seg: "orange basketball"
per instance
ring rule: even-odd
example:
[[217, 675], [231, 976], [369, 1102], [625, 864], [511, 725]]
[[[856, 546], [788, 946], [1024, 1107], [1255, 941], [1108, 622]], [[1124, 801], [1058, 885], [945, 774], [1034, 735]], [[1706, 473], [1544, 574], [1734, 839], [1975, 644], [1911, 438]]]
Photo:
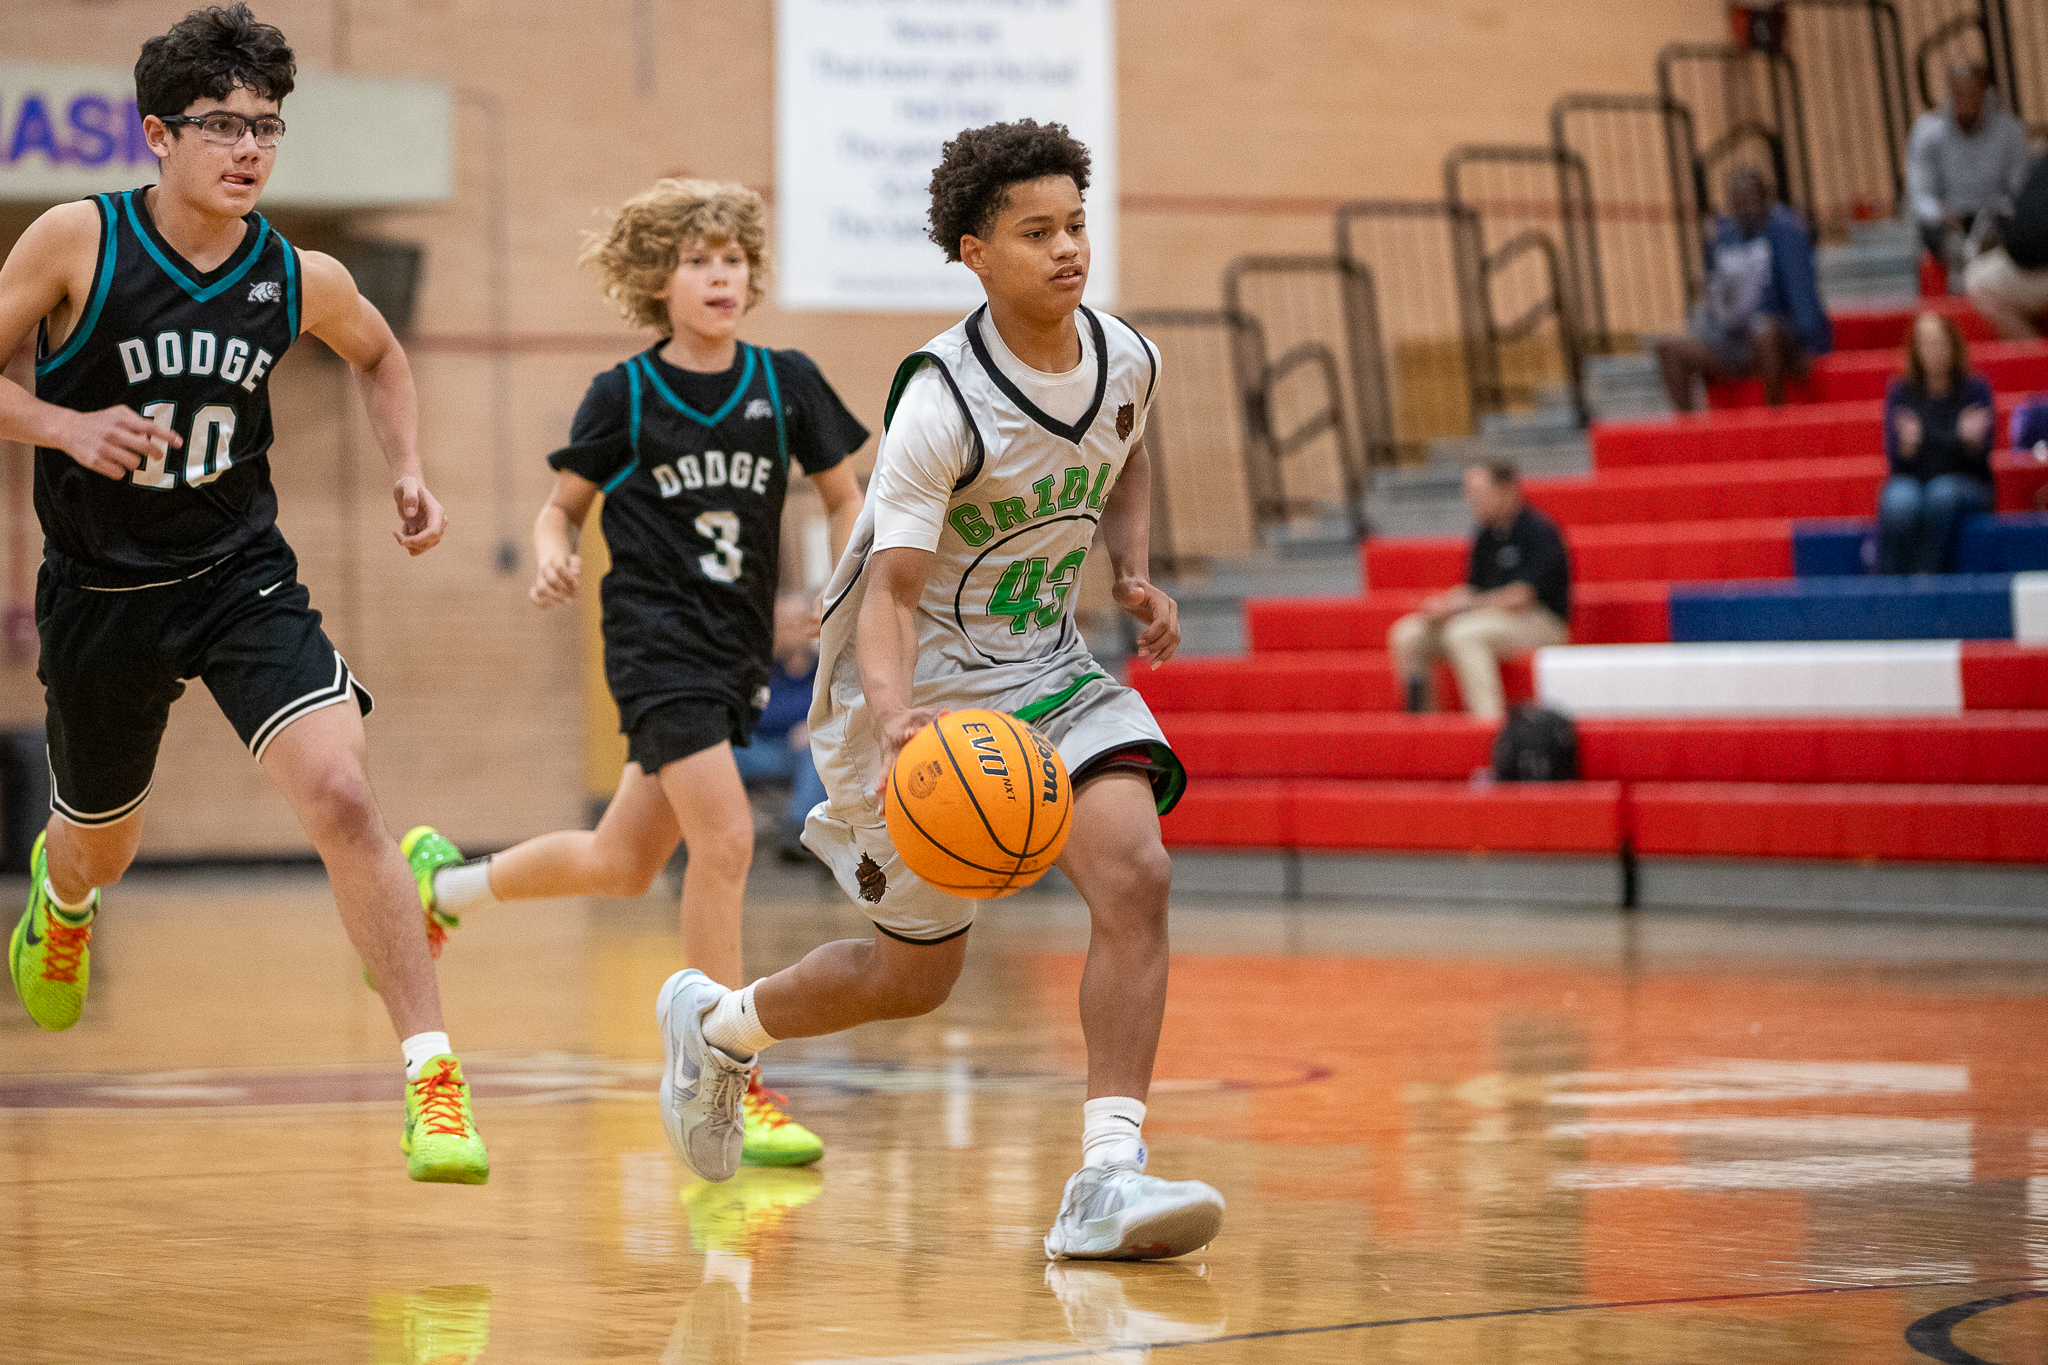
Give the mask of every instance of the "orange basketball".
[[1027, 724], [1000, 712], [978, 709], [948, 713], [916, 733], [899, 754], [886, 790], [885, 809], [890, 838], [905, 865], [926, 883], [956, 896], [978, 899], [1002, 897], [1031, 884], [1056, 862], [1070, 831], [1072, 789], [1064, 764], [1051, 743]]

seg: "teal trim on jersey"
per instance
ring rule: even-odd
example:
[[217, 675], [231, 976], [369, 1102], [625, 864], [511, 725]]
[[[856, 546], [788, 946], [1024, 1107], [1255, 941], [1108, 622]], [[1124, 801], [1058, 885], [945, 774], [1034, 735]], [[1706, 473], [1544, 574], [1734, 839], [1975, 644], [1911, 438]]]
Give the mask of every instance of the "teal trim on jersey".
[[134, 196], [140, 191], [128, 191], [122, 197], [131, 228], [150, 256], [194, 301], [204, 303], [212, 300], [241, 280], [260, 257], [270, 234], [269, 223], [259, 214], [255, 215], [259, 229], [256, 240], [239, 266], [224, 277], [203, 289], [193, 283], [157, 246], [139, 220], [134, 205]]
[[788, 470], [790, 461], [784, 415], [781, 403], [771, 355], [767, 348], [758, 348], [764, 371], [769, 402], [773, 411], [779, 454], [784, 472]]
[[283, 248], [285, 275], [284, 287], [289, 335], [294, 341], [299, 334], [300, 297], [296, 266], [296, 249], [279, 233], [279, 242]]
[[77, 353], [94, 329], [109, 293], [117, 262], [118, 242], [115, 213], [110, 201], [111, 195], [92, 196], [100, 204], [104, 225], [103, 240], [91, 299], [85, 314], [61, 351], [35, 367], [37, 376], [50, 373]]
[[629, 386], [629, 444], [633, 453], [632, 461], [610, 480], [601, 486], [600, 491], [608, 494], [622, 484], [640, 466], [639, 445], [642, 411], [642, 392], [639, 374], [635, 366], [629, 362], [626, 369]]
[[739, 403], [751, 385], [756, 365], [755, 348], [744, 345], [745, 363], [741, 376], [733, 392], [714, 414], [706, 416], [685, 403], [669, 389], [654, 367], [649, 353], [643, 353], [636, 358], [634, 363], [640, 366], [654, 387], [668, 403], [689, 418], [707, 427], [714, 427], [726, 418]]

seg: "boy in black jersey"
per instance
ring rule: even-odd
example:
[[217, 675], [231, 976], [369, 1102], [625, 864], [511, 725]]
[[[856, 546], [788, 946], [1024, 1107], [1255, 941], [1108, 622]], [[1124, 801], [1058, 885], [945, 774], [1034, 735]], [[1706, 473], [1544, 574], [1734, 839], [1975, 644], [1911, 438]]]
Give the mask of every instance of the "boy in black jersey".
[[[601, 587], [606, 672], [630, 758], [597, 830], [552, 832], [470, 864], [442, 837], [423, 827], [406, 840], [429, 913], [446, 919], [497, 901], [585, 894], [641, 895], [682, 842], [689, 848], [680, 908], [689, 962], [721, 984], [741, 984], [741, 905], [753, 850], [752, 817], [732, 748], [745, 745], [769, 692], [782, 505], [790, 477], [806, 472], [824, 501], [834, 559], [842, 552], [862, 502], [848, 457], [868, 435], [803, 353], [754, 347], [736, 339], [740, 321], [765, 293], [765, 235], [761, 199], [742, 185], [665, 179], [627, 202], [607, 232], [595, 235], [584, 255], [627, 320], [660, 330], [663, 341], [595, 378], [574, 419], [570, 444], [549, 457], [558, 481], [535, 526], [538, 574], [530, 595], [543, 609], [574, 597], [581, 569], [574, 540], [599, 492], [605, 495], [601, 524], [613, 564]], [[819, 1139], [783, 1115], [756, 1075], [745, 1105], [745, 1159], [752, 1164], [804, 1164], [823, 1154]]]
[[282, 34], [240, 6], [196, 11], [144, 46], [136, 67], [137, 105], [161, 171], [158, 185], [60, 206], [39, 217], [0, 266], [0, 355], [15, 356], [36, 336], [33, 388], [0, 381], [0, 436], [36, 446], [35, 503], [47, 544], [35, 601], [47, 702], [53, 814], [34, 847], [30, 901], [9, 942], [15, 989], [40, 1027], [68, 1029], [83, 1008], [99, 889], [118, 880], [134, 857], [167, 711], [191, 677], [203, 680], [254, 756], [274, 778], [324, 861], [346, 931], [381, 991], [406, 1057], [408, 1175], [417, 1180], [483, 1184], [489, 1163], [442, 1020], [433, 965], [404, 857], [383, 823], [365, 772], [363, 717], [371, 700], [323, 633], [280, 531], [269, 471], [269, 370], [302, 330], [316, 334], [353, 367], [394, 480], [399, 544], [416, 556], [438, 543], [447, 521], [420, 476], [414, 388], [405, 356], [387, 325], [333, 258], [293, 248], [255, 211], [285, 129], [279, 106], [293, 88], [296, 61]]

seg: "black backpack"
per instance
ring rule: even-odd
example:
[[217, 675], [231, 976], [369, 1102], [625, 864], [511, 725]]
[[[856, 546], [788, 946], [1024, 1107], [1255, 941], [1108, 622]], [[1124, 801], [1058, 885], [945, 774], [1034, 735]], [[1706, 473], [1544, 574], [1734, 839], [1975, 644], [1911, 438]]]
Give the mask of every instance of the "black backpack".
[[1513, 709], [1499, 730], [1493, 745], [1492, 766], [1496, 781], [1555, 781], [1576, 780], [1579, 776], [1578, 746], [1575, 726], [1571, 718], [1561, 712], [1534, 705], [1521, 705]]

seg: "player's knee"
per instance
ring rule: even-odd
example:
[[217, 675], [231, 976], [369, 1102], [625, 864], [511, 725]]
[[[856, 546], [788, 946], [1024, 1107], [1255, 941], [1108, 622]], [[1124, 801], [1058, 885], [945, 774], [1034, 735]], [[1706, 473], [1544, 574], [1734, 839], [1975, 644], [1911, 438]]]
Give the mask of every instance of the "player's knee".
[[620, 858], [601, 858], [596, 866], [594, 878], [599, 894], [628, 899], [640, 897], [649, 891], [665, 866], [665, 860], [640, 855]]
[[1161, 842], [1154, 838], [1132, 848], [1120, 849], [1117, 858], [1096, 878], [1091, 904], [1099, 907], [1094, 915], [1098, 923], [1111, 923], [1121, 930], [1147, 932], [1164, 929], [1172, 876], [1171, 860]]
[[316, 846], [367, 841], [388, 837], [366, 775], [357, 764], [333, 764], [305, 784], [301, 818]]
[[711, 830], [701, 832], [688, 843], [689, 858], [727, 880], [745, 879], [749, 871], [754, 851], [754, 835], [750, 809], [742, 807], [736, 814], [738, 818], [727, 820]]

